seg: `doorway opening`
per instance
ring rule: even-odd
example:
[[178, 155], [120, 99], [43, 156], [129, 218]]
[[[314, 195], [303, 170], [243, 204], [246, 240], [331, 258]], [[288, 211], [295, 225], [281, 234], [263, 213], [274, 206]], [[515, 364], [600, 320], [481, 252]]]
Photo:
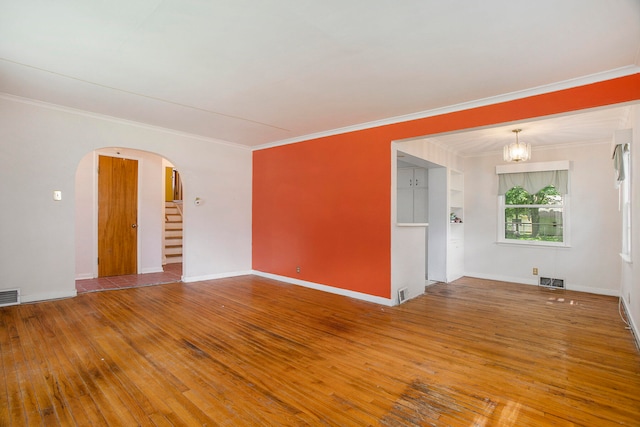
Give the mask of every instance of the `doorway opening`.
[[[88, 153], [81, 161], [76, 172], [76, 289], [78, 293], [143, 286], [182, 281], [182, 258], [183, 253], [182, 240], [183, 223], [182, 200], [182, 180], [175, 166], [168, 160], [157, 154], [133, 149], [105, 148]], [[170, 201], [166, 188], [171, 188]], [[167, 169], [171, 169], [171, 176], [167, 176]]]

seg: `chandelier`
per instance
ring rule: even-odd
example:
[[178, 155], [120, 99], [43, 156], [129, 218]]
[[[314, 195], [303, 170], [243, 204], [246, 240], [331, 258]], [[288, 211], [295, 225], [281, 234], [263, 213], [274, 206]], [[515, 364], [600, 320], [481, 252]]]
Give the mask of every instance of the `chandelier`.
[[516, 142], [504, 146], [503, 151], [503, 157], [504, 161], [510, 161], [517, 162], [526, 161], [530, 159], [531, 155], [531, 149], [530, 144], [523, 143], [519, 142], [518, 134], [523, 129], [516, 129], [512, 130], [516, 135]]

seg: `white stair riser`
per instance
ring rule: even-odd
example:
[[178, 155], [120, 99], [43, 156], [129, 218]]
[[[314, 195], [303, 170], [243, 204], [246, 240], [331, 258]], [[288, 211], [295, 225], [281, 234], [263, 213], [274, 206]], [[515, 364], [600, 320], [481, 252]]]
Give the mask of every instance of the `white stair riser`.
[[181, 255], [182, 253], [182, 247], [168, 247], [170, 248], [165, 248], [165, 255], [169, 256], [170, 255]]
[[183, 230], [182, 217], [180, 210], [174, 202], [167, 202], [165, 205], [165, 248], [164, 252], [167, 263], [171, 263], [182, 262], [182, 234]]

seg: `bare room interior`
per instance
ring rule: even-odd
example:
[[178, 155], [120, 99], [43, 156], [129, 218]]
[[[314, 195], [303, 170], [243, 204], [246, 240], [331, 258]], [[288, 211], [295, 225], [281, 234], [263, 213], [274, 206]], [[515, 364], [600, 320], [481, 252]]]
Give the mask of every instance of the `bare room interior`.
[[67, 425], [581, 426], [640, 425], [640, 271], [638, 267], [640, 208], [640, 3], [636, 0], [439, 2], [434, 0], [319, 2], [209, 2], [165, 0], [95, 2], [0, 2], [0, 216], [0, 426]]

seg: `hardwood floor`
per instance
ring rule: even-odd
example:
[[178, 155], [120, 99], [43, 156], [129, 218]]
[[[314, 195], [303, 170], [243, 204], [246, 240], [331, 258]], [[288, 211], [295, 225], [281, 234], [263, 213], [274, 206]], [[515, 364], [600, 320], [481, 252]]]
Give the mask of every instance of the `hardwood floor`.
[[424, 295], [397, 307], [386, 307], [252, 276], [186, 284], [182, 283], [83, 294], [71, 299], [0, 308], [0, 426], [47, 425], [173, 425], [242, 426], [246, 425], [405, 426], [640, 426], [640, 354], [619, 316], [617, 298], [467, 278], [430, 287]]

